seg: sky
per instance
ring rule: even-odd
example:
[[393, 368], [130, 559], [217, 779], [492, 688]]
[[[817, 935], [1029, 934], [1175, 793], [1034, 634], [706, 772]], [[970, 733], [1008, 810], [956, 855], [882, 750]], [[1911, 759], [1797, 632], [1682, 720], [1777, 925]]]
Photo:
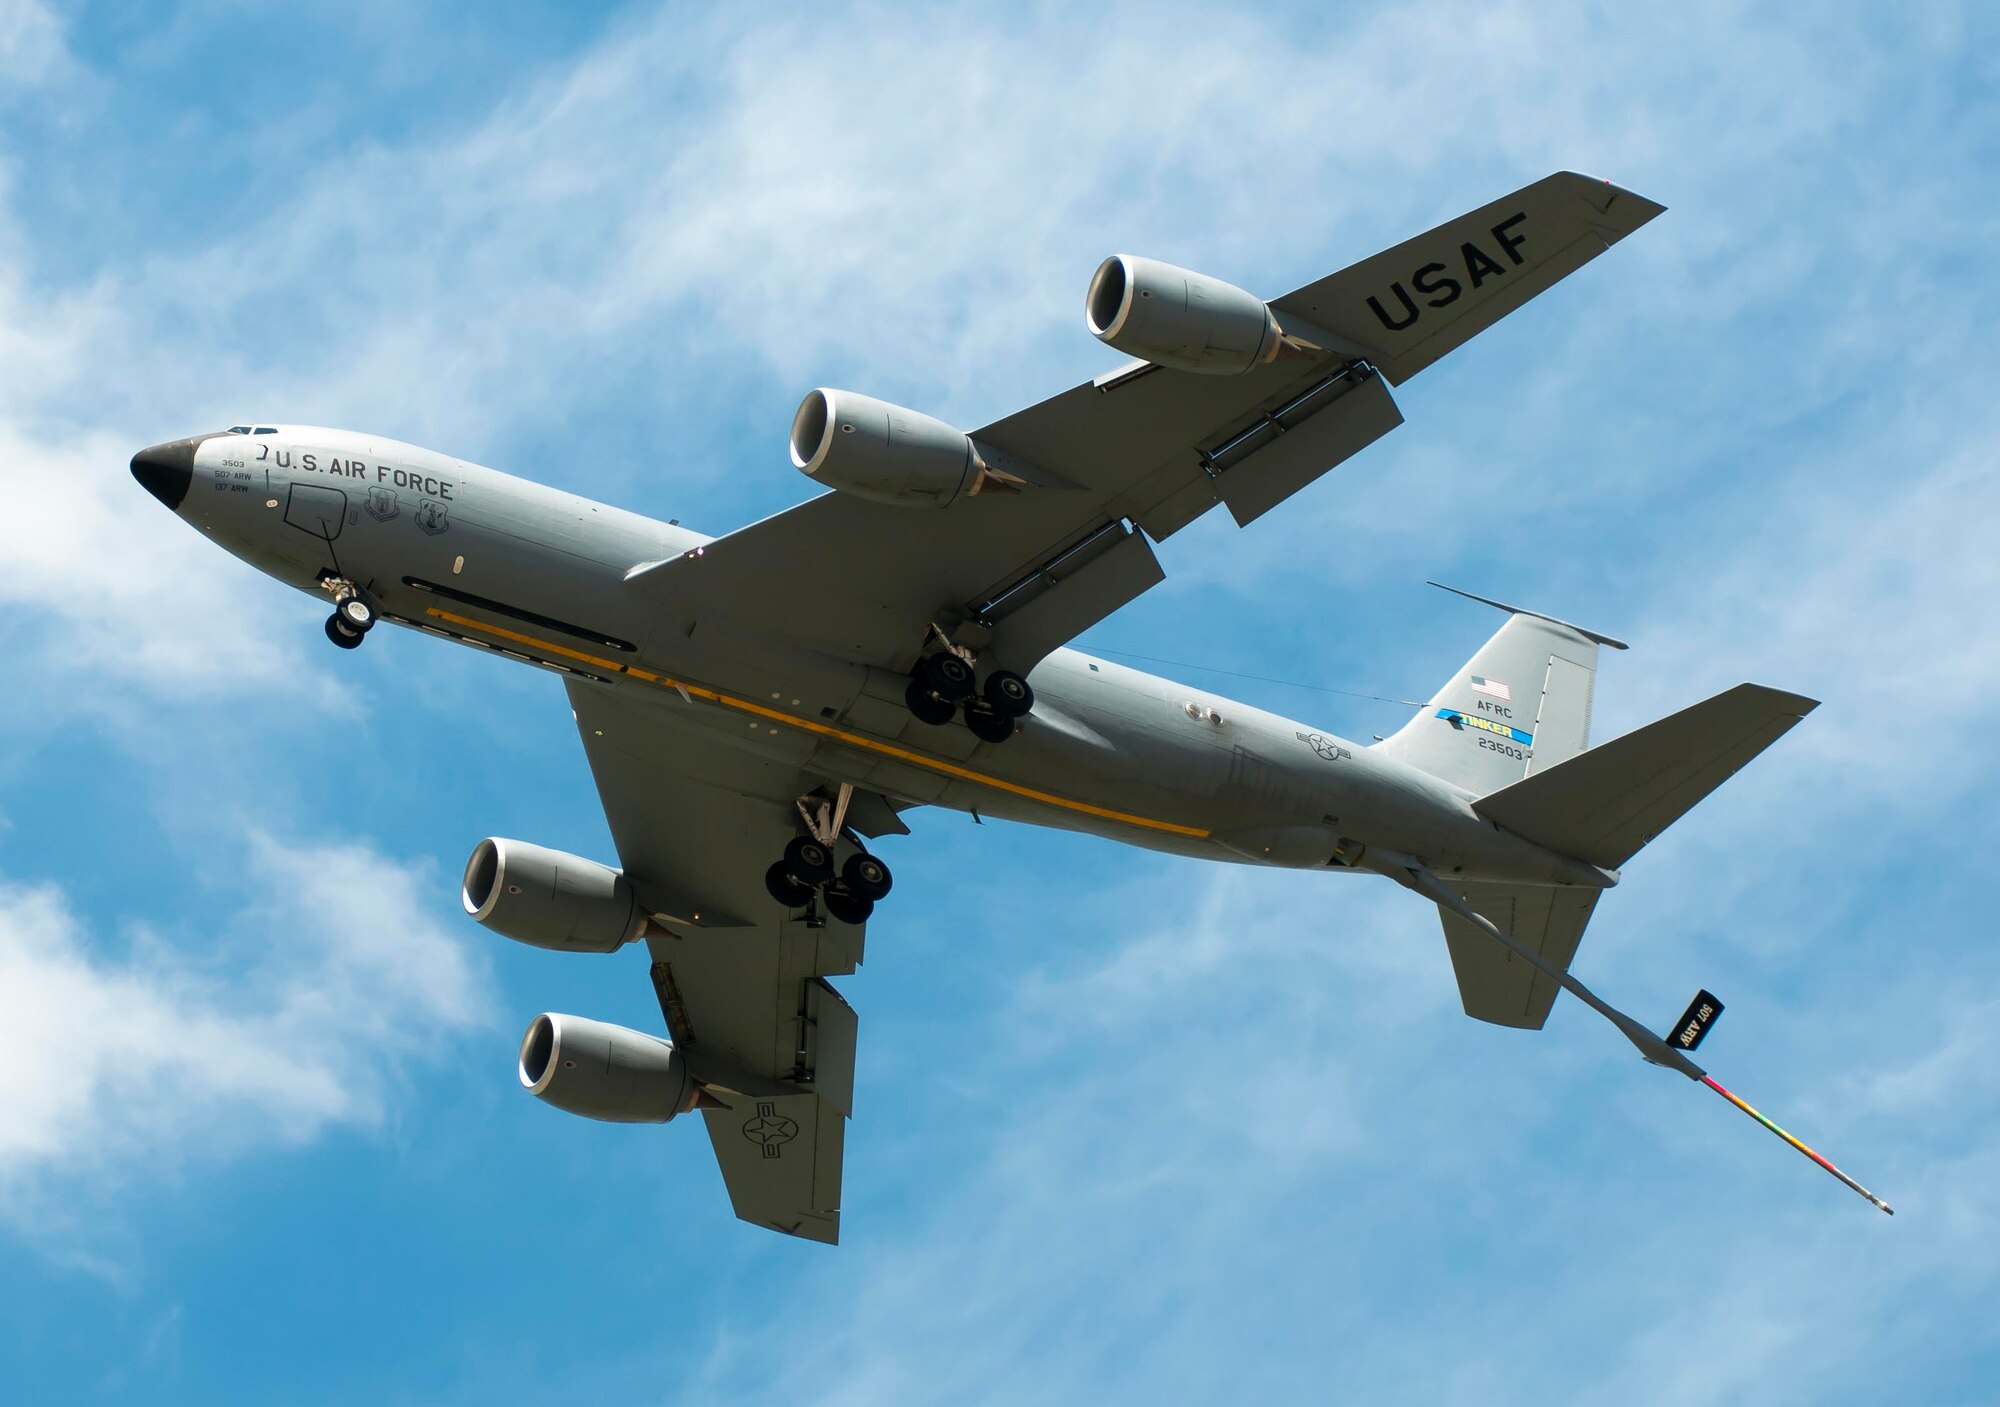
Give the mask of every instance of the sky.
[[[2000, 684], [2000, 400], [1999, 22], [1990, 6], [1484, 4], [775, 7], [201, 3], [165, 8], [0, 0], [0, 1004], [0, 1402], [909, 1403], [1355, 1401], [1981, 1403], [2000, 1379], [2000, 958], [1990, 897], [2000, 766], [1979, 730]], [[1825, 699], [1809, 720], [1639, 856], [1598, 910], [1575, 970], [1608, 998], [1664, 1027], [1701, 985], [1727, 1002], [1704, 1063], [1898, 1207], [1886, 1219], [1708, 1094], [1649, 1067], [1574, 1001], [1530, 1034], [1463, 1018], [1433, 911], [1387, 881], [1204, 865], [1056, 833], [927, 813], [884, 851], [899, 879], [847, 994], [863, 1032], [837, 1250], [737, 1224], [698, 1129], [601, 1127], [540, 1105], [515, 1087], [518, 1032], [542, 1009], [657, 1025], [642, 955], [562, 956], [507, 945], [458, 911], [463, 857], [490, 833], [610, 859], [611, 847], [556, 680], [395, 630], [334, 652], [315, 606], [165, 516], [125, 470], [137, 447], [249, 419], [365, 427], [717, 534], [807, 497], [783, 450], [793, 407], [813, 385], [848, 386], [975, 427], [1109, 367], [1080, 316], [1090, 271], [1113, 250], [1170, 259], [1274, 296], [1560, 168], [1603, 176], [1666, 204], [1664, 217], [1396, 392], [1406, 425], [1245, 531], [1215, 513], [1160, 547], [1169, 578], [1083, 642], [1364, 742], [1444, 680], [1496, 623], [1426, 578], [1532, 606], [1630, 641], [1600, 672], [1594, 734], [1607, 738], [1747, 679]]]

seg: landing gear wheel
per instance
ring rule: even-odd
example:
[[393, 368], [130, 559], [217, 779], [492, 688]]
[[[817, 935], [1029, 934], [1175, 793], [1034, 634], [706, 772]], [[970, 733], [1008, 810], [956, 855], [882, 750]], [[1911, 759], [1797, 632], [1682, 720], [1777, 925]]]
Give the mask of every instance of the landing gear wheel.
[[919, 721], [932, 726], [938, 726], [950, 723], [956, 713], [953, 704], [938, 697], [929, 691], [921, 680], [912, 679], [906, 690], [906, 704], [910, 711]]
[[972, 704], [965, 709], [965, 720], [967, 725], [981, 741], [992, 743], [1004, 742], [1014, 736], [1017, 724], [1015, 718], [1003, 715], [982, 704]]
[[375, 610], [366, 598], [356, 595], [342, 597], [335, 605], [335, 614], [340, 623], [353, 632], [364, 634], [371, 629], [377, 618]]
[[891, 891], [893, 880], [887, 866], [874, 856], [864, 853], [857, 853], [849, 858], [842, 870], [841, 885], [848, 893], [870, 903], [881, 900]]
[[833, 859], [830, 850], [817, 840], [804, 836], [795, 838], [787, 844], [781, 864], [788, 875], [799, 884], [808, 887], [818, 887], [832, 880], [834, 873]]
[[362, 643], [363, 633], [352, 629], [343, 622], [338, 612], [326, 618], [325, 633], [330, 641], [341, 648], [350, 650], [356, 648]]
[[764, 877], [766, 887], [772, 898], [787, 909], [800, 908], [809, 903], [815, 891], [811, 886], [800, 883], [789, 874], [783, 861], [772, 863]]
[[917, 676], [931, 693], [951, 705], [973, 697], [977, 691], [975, 674], [971, 665], [955, 653], [945, 651], [925, 657], [919, 663]]
[[1030, 712], [1034, 704], [1034, 692], [1026, 679], [1019, 674], [1006, 670], [997, 670], [987, 677], [983, 692], [986, 701], [997, 713], [1010, 718], [1018, 718]]
[[824, 903], [827, 914], [841, 923], [854, 926], [864, 924], [871, 915], [874, 905], [870, 900], [848, 892], [843, 886], [837, 884], [828, 887], [824, 892]]

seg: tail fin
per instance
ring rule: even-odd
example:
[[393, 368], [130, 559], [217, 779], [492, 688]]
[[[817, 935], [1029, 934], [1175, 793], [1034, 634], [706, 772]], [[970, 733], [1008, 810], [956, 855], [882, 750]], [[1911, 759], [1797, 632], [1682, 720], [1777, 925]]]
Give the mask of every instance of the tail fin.
[[1377, 746], [1380, 752], [1480, 795], [1500, 790], [1576, 756], [1586, 749], [1599, 644], [1625, 649], [1622, 642], [1543, 615], [1443, 587], [1511, 613], [1509, 619], [1403, 729]]
[[1607, 868], [1616, 868], [1818, 706], [1817, 701], [1760, 685], [1746, 683], [1487, 795], [1474, 804], [1478, 813], [1547, 849]]

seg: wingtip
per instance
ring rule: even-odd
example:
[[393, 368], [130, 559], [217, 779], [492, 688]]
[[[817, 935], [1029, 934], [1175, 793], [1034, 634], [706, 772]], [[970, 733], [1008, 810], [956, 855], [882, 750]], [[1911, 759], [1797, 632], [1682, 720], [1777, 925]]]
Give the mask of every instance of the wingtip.
[[1582, 196], [1596, 213], [1596, 223], [1614, 240], [1632, 232], [1664, 213], [1668, 207], [1608, 180], [1573, 171], [1558, 173], [1578, 185]]
[[1795, 712], [1798, 717], [1803, 718], [1818, 708], [1821, 701], [1783, 689], [1748, 681], [1738, 686], [1738, 690], [1749, 690], [1766, 697], [1774, 704], [1781, 705]]

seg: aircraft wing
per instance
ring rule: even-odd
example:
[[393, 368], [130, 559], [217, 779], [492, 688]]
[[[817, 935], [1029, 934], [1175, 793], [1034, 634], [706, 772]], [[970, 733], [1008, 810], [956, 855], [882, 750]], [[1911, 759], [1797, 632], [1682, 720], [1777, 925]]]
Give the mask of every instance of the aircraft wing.
[[710, 543], [699, 552], [638, 569], [633, 580], [686, 633], [719, 618], [856, 662], [905, 672], [921, 652], [932, 624], [1020, 673], [1164, 577], [1148, 542], [1164, 539], [1220, 502], [1245, 526], [1402, 421], [1387, 386], [1411, 376], [1660, 213], [1662, 206], [1601, 181], [1561, 172], [1271, 303], [1285, 330], [1313, 347], [1237, 376], [1202, 375], [1136, 362], [971, 433], [990, 461], [1025, 481], [1023, 492], [964, 495], [944, 509], [898, 507], [831, 492]]
[[566, 686], [624, 872], [646, 908], [660, 920], [649, 928], [652, 978], [671, 1035], [703, 1089], [702, 1113], [736, 1215], [747, 1221], [827, 1244], [838, 1238], [845, 1119], [852, 1113], [856, 1015], [825, 978], [852, 972], [862, 959], [864, 930], [828, 918], [817, 928], [775, 906], [763, 887], [763, 873], [798, 830], [794, 802], [815, 784], [794, 765], [734, 748], [703, 716], [717, 711], [686, 708], [669, 694], [641, 695], [634, 684], [607, 685], [571, 678]]

